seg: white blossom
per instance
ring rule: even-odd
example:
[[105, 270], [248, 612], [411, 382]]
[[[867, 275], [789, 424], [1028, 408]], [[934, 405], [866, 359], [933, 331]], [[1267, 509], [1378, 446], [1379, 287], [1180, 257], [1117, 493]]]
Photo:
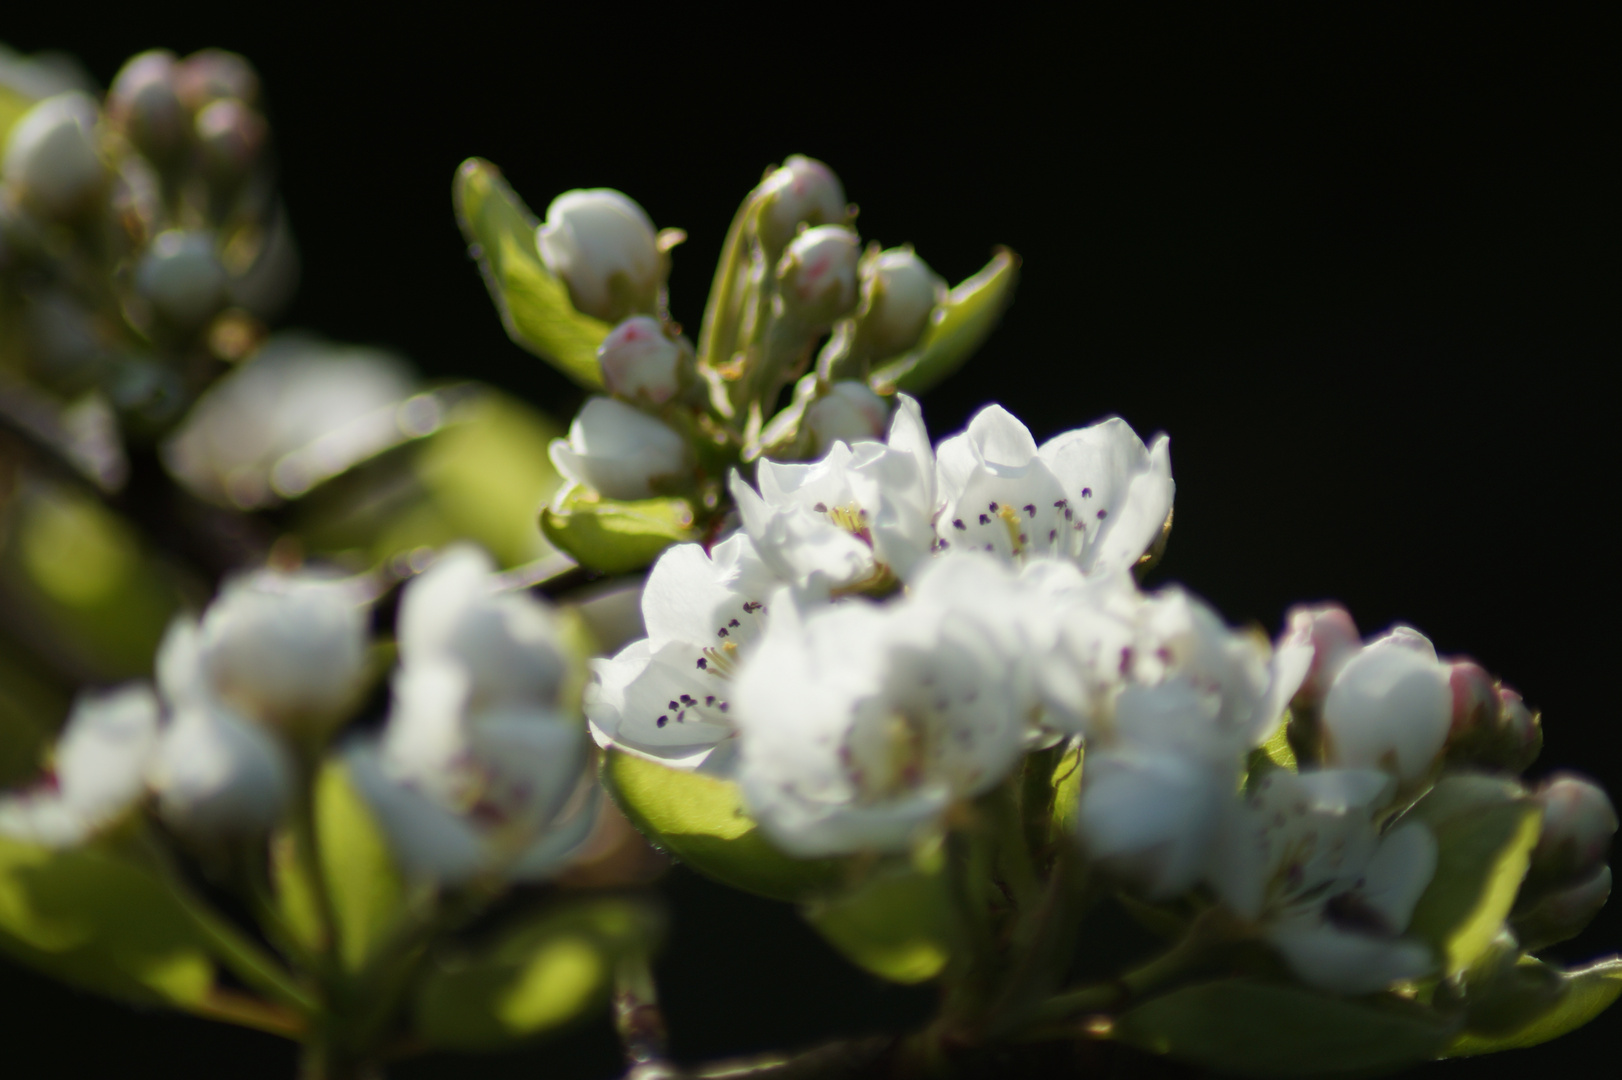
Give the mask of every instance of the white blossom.
[[575, 309], [598, 319], [611, 322], [635, 312], [651, 310], [662, 278], [662, 262], [653, 225], [643, 208], [622, 193], [607, 188], [573, 190], [556, 197], [547, 209], [546, 220], [537, 231], [537, 248], [548, 269], [567, 284]]
[[550, 446], [551, 463], [568, 479], [592, 489], [607, 498], [625, 500], [643, 499], [655, 495], [654, 483], [663, 480], [679, 480], [689, 469], [690, 455], [683, 437], [663, 422], [613, 398], [595, 397], [588, 400], [571, 424], [568, 440], [554, 439]]
[[980, 410], [965, 432], [944, 441], [936, 450], [938, 513], [935, 526], [943, 547], [987, 550], [1009, 559], [1046, 555], [1071, 558], [1086, 572], [1118, 570], [1132, 567], [1157, 542], [1172, 510], [1173, 488], [1167, 437], [1159, 435], [1148, 448], [1124, 421], [1114, 418], [1057, 436], [1038, 448], [1027, 428], [999, 405]]
[[1347, 658], [1336, 672], [1322, 703], [1321, 720], [1326, 763], [1343, 768], [1384, 768], [1404, 782], [1417, 781], [1428, 773], [1445, 746], [1451, 725], [1453, 701], [1449, 667], [1438, 660], [1430, 641], [1411, 629], [1399, 626]]
[[1374, 770], [1330, 770], [1297, 774], [1281, 768], [1260, 779], [1251, 797], [1231, 804], [1213, 845], [1207, 876], [1219, 899], [1277, 949], [1299, 980], [1322, 989], [1349, 994], [1372, 993], [1428, 973], [1435, 961], [1427, 945], [1402, 935], [1437, 866], [1437, 841], [1421, 822], [1401, 823], [1381, 837], [1372, 816], [1388, 800], [1394, 783]]
[[145, 683], [132, 683], [104, 693], [84, 693], [76, 701], [55, 747], [54, 766], [47, 781], [23, 791], [0, 794], [0, 834], [52, 847], [77, 845], [126, 814], [145, 794], [145, 770], [157, 739], [159, 711], [155, 695]]
[[598, 743], [678, 767], [725, 771], [731, 764], [730, 741], [736, 731], [730, 714], [734, 675], [760, 638], [769, 597], [782, 584], [763, 562], [746, 534], [736, 533], [706, 553], [699, 544], [679, 544], [664, 551], [650, 572], [642, 596], [642, 611], [648, 637], [629, 644], [611, 659], [594, 660], [585, 705], [593, 737]]

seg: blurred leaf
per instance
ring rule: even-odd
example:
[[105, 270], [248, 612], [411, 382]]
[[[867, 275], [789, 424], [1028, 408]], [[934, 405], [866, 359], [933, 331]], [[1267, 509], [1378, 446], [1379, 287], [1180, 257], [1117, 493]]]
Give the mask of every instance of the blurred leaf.
[[1622, 993], [1622, 958], [1611, 957], [1582, 969], [1561, 974], [1564, 991], [1553, 1006], [1526, 1024], [1510, 1032], [1494, 1035], [1467, 1033], [1461, 1035], [1448, 1046], [1444, 1055], [1450, 1057], [1470, 1056], [1535, 1046], [1566, 1034], [1588, 1023], [1615, 1002]]
[[1007, 248], [998, 248], [992, 260], [981, 271], [952, 288], [915, 349], [874, 369], [868, 381], [876, 391], [887, 394], [898, 390], [913, 394], [923, 393], [954, 372], [977, 350], [993, 330], [1011, 300], [1019, 266], [1019, 258]]
[[11, 127], [35, 104], [33, 100], [3, 84], [0, 84], [0, 147], [2, 149]]
[[349, 971], [358, 971], [399, 919], [403, 904], [404, 886], [381, 831], [369, 807], [354, 789], [342, 763], [329, 760], [321, 769], [315, 788], [315, 814], [322, 871], [331, 894], [341, 961]]
[[296, 842], [291, 833], [284, 829], [273, 836], [270, 845], [270, 862], [277, 902], [282, 919], [298, 944], [314, 953], [325, 948], [318, 903], [314, 889], [298, 860]]
[[1408, 811], [1402, 820], [1424, 822], [1436, 837], [1439, 855], [1435, 875], [1415, 910], [1407, 933], [1428, 942], [1445, 961], [1443, 976], [1461, 972], [1486, 951], [1501, 930], [1527, 870], [1530, 851], [1537, 841], [1542, 813], [1515, 782], [1485, 775], [1448, 775]]
[[803, 913], [812, 926], [852, 962], [874, 974], [894, 982], [910, 984], [932, 979], [944, 968], [951, 955], [956, 926], [954, 914], [943, 873], [938, 869], [932, 874], [909, 868], [900, 872], [879, 872], [848, 892], [812, 901], [804, 906]]
[[127, 1001], [191, 1007], [205, 1001], [215, 980], [208, 944], [171, 892], [142, 867], [90, 847], [55, 851], [0, 837], [0, 950], [62, 981]]
[[495, 1049], [559, 1026], [607, 1004], [614, 968], [623, 955], [649, 953], [656, 945], [662, 929], [656, 913], [644, 904], [610, 898], [540, 915], [505, 931], [487, 945], [472, 952], [438, 957], [417, 987], [415, 1013], [417, 1035], [434, 1046], [460, 1050]]
[[518, 344], [546, 360], [587, 389], [600, 389], [602, 382], [596, 352], [612, 326], [574, 310], [566, 285], [548, 271], [537, 250], [536, 235], [539, 221], [502, 178], [499, 169], [483, 159], [470, 158], [459, 167], [453, 186], [453, 200], [459, 225], [477, 261], [509, 336]]
[[744, 808], [739, 787], [733, 782], [679, 770], [613, 750], [605, 755], [603, 782], [629, 820], [655, 843], [705, 875], [735, 888], [780, 900], [803, 900], [840, 885], [846, 877], [844, 864], [835, 860], [803, 860], [788, 856], [770, 843]]
[[1350, 1074], [1363, 1075], [1392, 1071], [1435, 1056], [1453, 1035], [1453, 1027], [1429, 1009], [1393, 996], [1356, 999], [1337, 998], [1286, 985], [1234, 979], [1186, 987], [1127, 1011], [1114, 1023], [1113, 1037], [1140, 1048], [1227, 1073], [1255, 1077]]
[[1079, 743], [1063, 754], [1055, 766], [1052, 777], [1054, 786], [1053, 821], [1058, 831], [1068, 834], [1074, 827], [1078, 809], [1084, 758], [1084, 747]]
[[39, 771], [45, 749], [65, 718], [69, 704], [69, 693], [63, 688], [44, 679], [37, 666], [13, 650], [10, 643], [0, 639], [0, 790], [32, 778]]
[[698, 539], [691, 503], [682, 498], [659, 498], [631, 501], [608, 500], [577, 484], [562, 488], [541, 512], [541, 525], [548, 540], [586, 566], [607, 573], [631, 572], [649, 566], [668, 545]]

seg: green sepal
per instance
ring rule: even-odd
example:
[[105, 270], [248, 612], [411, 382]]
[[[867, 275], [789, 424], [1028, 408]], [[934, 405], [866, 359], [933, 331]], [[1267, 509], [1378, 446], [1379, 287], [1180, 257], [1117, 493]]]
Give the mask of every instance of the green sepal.
[[737, 783], [672, 768], [612, 749], [605, 756], [602, 777], [605, 786], [629, 820], [655, 844], [708, 877], [735, 888], [778, 900], [805, 900], [839, 887], [848, 876], [843, 860], [792, 858], [773, 845], [746, 811]]
[[911, 984], [927, 981], [940, 973], [952, 955], [957, 925], [947, 882], [940, 866], [924, 869], [908, 866], [878, 870], [849, 891], [810, 901], [801, 910], [807, 921], [847, 959], [873, 974], [893, 982]]
[[1272, 771], [1282, 769], [1294, 772], [1298, 771], [1297, 759], [1288, 739], [1289, 718], [1287, 713], [1280, 725], [1267, 740], [1249, 753], [1243, 789], [1247, 793], [1253, 790], [1258, 781]]
[[874, 369], [869, 384], [882, 395], [900, 391], [916, 394], [926, 391], [957, 370], [984, 342], [996, 325], [1011, 300], [1018, 274], [1019, 258], [1008, 248], [998, 248], [992, 260], [980, 271], [953, 288], [939, 307], [915, 349]]
[[[1512, 1030], [1491, 1034], [1466, 1031], [1453, 1041], [1442, 1056], [1461, 1057], [1532, 1047], [1564, 1035], [1590, 1022], [1622, 996], [1622, 957], [1613, 956], [1578, 970], [1559, 973], [1561, 991], [1554, 1002], [1534, 1018]], [[1545, 971], [1554, 970], [1532, 958], [1524, 958], [1515, 971], [1533, 964]]]
[[322, 872], [330, 893], [338, 940], [338, 956], [346, 970], [358, 972], [397, 923], [404, 909], [405, 887], [381, 829], [369, 805], [356, 790], [343, 763], [329, 759], [316, 777], [314, 796], [315, 819]]
[[1390, 995], [1361, 998], [1333, 997], [1294, 986], [1243, 979], [1231, 979], [1186, 987], [1143, 1004], [1119, 1017], [1113, 1027], [1113, 1037], [1136, 1047], [1226, 1073], [1252, 1077], [1278, 1077], [1308, 1075], [1373, 1075], [1396, 1070], [1436, 1056], [1454, 1035], [1455, 1025], [1428, 1008]]
[[668, 545], [698, 539], [693, 508], [687, 499], [673, 497], [626, 501], [607, 499], [580, 485], [572, 484], [561, 489], [541, 511], [541, 528], [549, 541], [587, 567], [607, 573], [626, 573], [649, 566]]
[[603, 385], [596, 351], [613, 326], [575, 310], [565, 283], [553, 275], [541, 260], [535, 238], [540, 222], [507, 184], [494, 164], [472, 157], [459, 167], [453, 186], [453, 197], [458, 223], [481, 270], [507, 332], [516, 343], [550, 363], [586, 389], [599, 389]]
[[61, 981], [125, 1001], [190, 1008], [203, 1004], [214, 986], [215, 972], [208, 942], [172, 891], [142, 865], [92, 847], [53, 850], [0, 836], [0, 951]]
[[1438, 856], [1434, 877], [1415, 908], [1407, 933], [1430, 944], [1443, 963], [1444, 977], [1464, 971], [1491, 947], [1512, 907], [1539, 834], [1541, 811], [1517, 783], [1496, 777], [1464, 774], [1444, 777], [1404, 815], [1402, 822], [1419, 821], [1429, 828], [1437, 840]]
[[606, 899], [548, 912], [507, 928], [471, 951], [446, 953], [434, 958], [416, 987], [414, 1007], [415, 1032], [424, 1042], [439, 1048], [473, 1051], [498, 1049], [557, 1028], [606, 1005], [619, 959], [631, 955], [645, 955], [655, 949], [663, 931], [660, 918], [650, 906], [624, 899]]

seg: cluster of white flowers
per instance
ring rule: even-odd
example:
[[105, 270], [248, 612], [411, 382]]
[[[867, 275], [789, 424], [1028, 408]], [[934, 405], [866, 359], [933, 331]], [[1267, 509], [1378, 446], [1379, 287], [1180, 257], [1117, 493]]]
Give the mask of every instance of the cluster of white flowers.
[[[67, 721], [46, 779], [26, 790], [0, 795], [0, 834], [54, 847], [73, 846], [115, 826], [150, 794], [162, 819], [174, 830], [205, 844], [262, 836], [284, 820], [300, 771], [364, 701], [373, 673], [367, 597], [356, 582], [265, 570], [235, 580], [198, 619], [182, 616], [170, 626], [157, 656], [156, 689], [142, 681], [80, 697]], [[497, 593], [494, 569], [480, 552], [452, 548], [426, 573], [406, 586], [401, 604], [393, 705], [380, 736], [351, 737], [342, 755], [409, 873], [454, 885], [482, 872], [532, 878], [549, 874], [578, 847], [595, 820], [595, 796], [586, 774], [587, 740], [580, 718], [560, 697], [571, 662], [555, 617], [542, 602], [521, 594]]]

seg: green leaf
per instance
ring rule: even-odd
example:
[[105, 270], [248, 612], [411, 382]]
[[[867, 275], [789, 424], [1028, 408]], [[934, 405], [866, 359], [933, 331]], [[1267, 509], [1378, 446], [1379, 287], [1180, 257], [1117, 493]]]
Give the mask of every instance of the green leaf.
[[1493, 1035], [1466, 1033], [1459, 1036], [1448, 1046], [1444, 1055], [1450, 1057], [1470, 1056], [1535, 1046], [1566, 1034], [1588, 1023], [1622, 996], [1622, 958], [1613, 956], [1582, 969], [1562, 973], [1563, 992], [1553, 1006], [1526, 1024], [1510, 1032]]
[[1010, 249], [998, 248], [992, 260], [980, 271], [951, 290], [915, 349], [875, 369], [870, 377], [870, 386], [884, 395], [898, 390], [916, 394], [928, 390], [960, 367], [980, 346], [995, 327], [1012, 298], [1020, 260]]
[[604, 762], [603, 777], [605, 785], [629, 820], [655, 843], [700, 872], [724, 884], [774, 899], [803, 900], [841, 885], [846, 877], [843, 861], [795, 859], [773, 846], [744, 808], [740, 788], [732, 782], [668, 767], [611, 749]]
[[933, 979], [945, 966], [951, 955], [957, 928], [948, 887], [940, 867], [929, 873], [908, 867], [903, 870], [880, 871], [848, 892], [806, 903], [802, 911], [808, 922], [853, 963], [876, 975], [896, 983], [911, 984]]
[[380, 828], [367, 804], [354, 788], [342, 763], [329, 760], [317, 776], [314, 796], [316, 826], [323, 875], [330, 891], [338, 941], [338, 955], [346, 969], [357, 972], [398, 921], [404, 904], [404, 885]]
[[279, 913], [288, 931], [299, 945], [313, 952], [319, 952], [325, 948], [318, 901], [314, 888], [299, 861], [295, 839], [290, 831], [283, 830], [273, 835], [270, 845], [270, 865]]
[[502, 179], [499, 169], [483, 159], [471, 158], [460, 165], [453, 186], [453, 200], [459, 225], [477, 261], [509, 336], [519, 345], [546, 360], [581, 385], [594, 390], [603, 386], [596, 353], [612, 326], [575, 310], [564, 282], [553, 276], [542, 261], [536, 246], [537, 218]]
[[51, 850], [0, 836], [0, 951], [70, 984], [132, 1002], [192, 1007], [205, 1001], [214, 983], [214, 968], [208, 944], [180, 902], [164, 884], [141, 866], [94, 848]]
[[1453, 1027], [1429, 1009], [1393, 996], [1355, 999], [1332, 997], [1293, 986], [1235, 979], [1186, 987], [1127, 1011], [1114, 1024], [1112, 1036], [1139, 1048], [1228, 1073], [1255, 1078], [1309, 1075], [1366, 1075], [1392, 1071], [1435, 1056], [1453, 1035]]
[[0, 150], [3, 148], [11, 127], [35, 104], [34, 100], [14, 90], [8, 86], [0, 83]]
[[1492, 945], [1512, 907], [1539, 834], [1541, 812], [1514, 781], [1479, 775], [1446, 776], [1402, 818], [1425, 823], [1432, 831], [1438, 843], [1438, 862], [1432, 882], [1417, 904], [1407, 933], [1428, 942], [1444, 960], [1444, 977], [1465, 970]]
[[568, 485], [559, 492], [541, 512], [541, 526], [548, 540], [586, 566], [609, 574], [635, 571], [650, 565], [668, 545], [698, 539], [692, 505], [683, 498], [659, 498], [631, 501], [609, 500], [580, 485]]
[[612, 899], [547, 913], [508, 929], [480, 949], [436, 958], [417, 987], [415, 1003], [416, 1034], [434, 1046], [460, 1050], [495, 1049], [560, 1026], [606, 1004], [615, 967], [623, 955], [648, 953], [656, 946], [662, 927], [652, 908], [626, 900]]
[[1251, 791], [1259, 780], [1268, 773], [1280, 769], [1297, 772], [1298, 766], [1296, 757], [1288, 739], [1288, 713], [1273, 734], [1262, 745], [1251, 751], [1248, 757], [1244, 788], [1246, 792]]

